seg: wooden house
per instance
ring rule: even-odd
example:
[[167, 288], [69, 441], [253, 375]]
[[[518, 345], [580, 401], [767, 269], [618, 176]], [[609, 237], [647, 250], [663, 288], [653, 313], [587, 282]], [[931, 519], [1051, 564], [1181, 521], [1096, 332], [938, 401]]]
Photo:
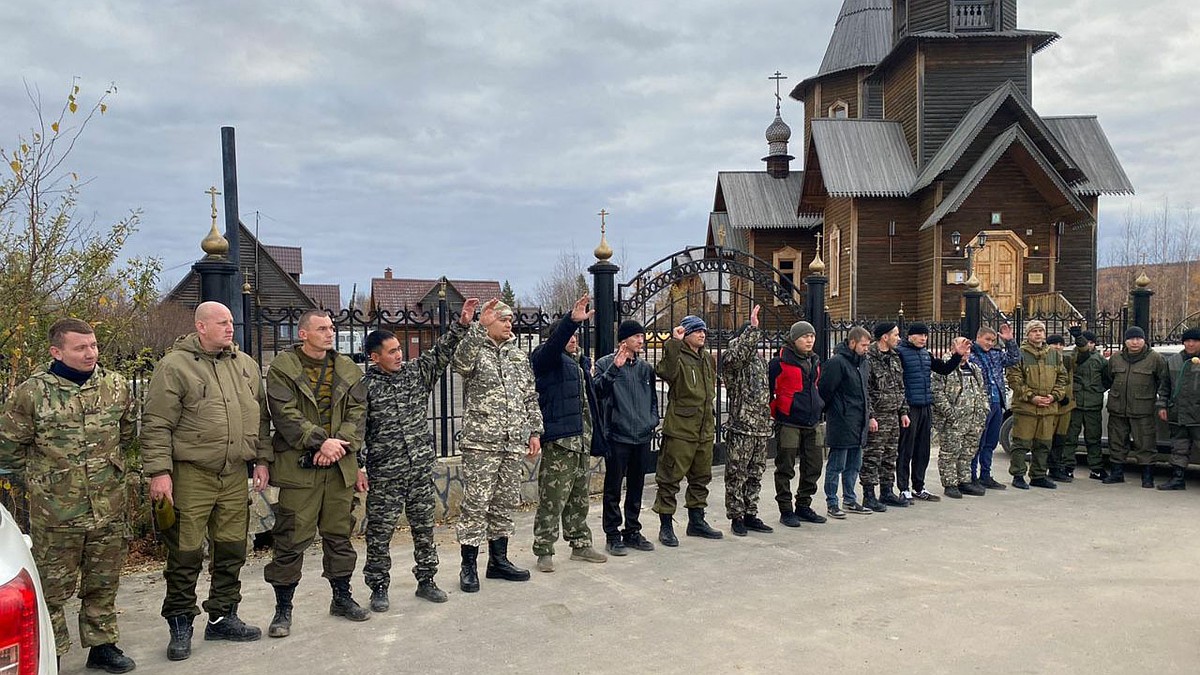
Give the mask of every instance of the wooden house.
[[[1017, 28], [1017, 0], [845, 0], [818, 73], [797, 84], [790, 96], [804, 103], [803, 172], [790, 172], [786, 143], [791, 134], [778, 115], [768, 131], [767, 172], [720, 174], [709, 229], [710, 243], [723, 224], [758, 257], [774, 263], [782, 275], [805, 268], [815, 254], [818, 231], [829, 278], [828, 312], [836, 318], [893, 316], [903, 303], [908, 316], [937, 319], [957, 318], [971, 271], [997, 307], [1010, 312], [1016, 305], [1082, 313], [1096, 308], [1096, 227], [1100, 194], [1132, 194], [1133, 189], [1095, 116], [1041, 117], [1032, 106], [1032, 57], [1060, 38], [1054, 32]], [[790, 214], [775, 202], [779, 193], [797, 194]]]
[[395, 278], [390, 267], [385, 269], [383, 277], [373, 278], [371, 284], [370, 309], [379, 315], [379, 325], [396, 333], [405, 345], [406, 358], [415, 358], [424, 349], [431, 345], [440, 333], [438, 312], [441, 293], [445, 293], [448, 309], [453, 315], [447, 320], [454, 320], [467, 298], [475, 297], [484, 302], [491, 298], [499, 298], [502, 294], [500, 282], [491, 280], [463, 280]]

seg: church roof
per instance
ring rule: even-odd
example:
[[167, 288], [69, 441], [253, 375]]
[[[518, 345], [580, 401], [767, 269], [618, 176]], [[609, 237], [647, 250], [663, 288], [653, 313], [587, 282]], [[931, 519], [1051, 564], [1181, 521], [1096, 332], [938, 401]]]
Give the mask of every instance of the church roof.
[[709, 229], [706, 244], [715, 246], [719, 244], [725, 248], [743, 251], [748, 251], [745, 231], [731, 226], [728, 213], [724, 212], [710, 212]]
[[795, 213], [800, 200], [803, 172], [793, 171], [783, 178], [774, 178], [764, 171], [719, 172], [717, 182], [717, 203], [714, 207], [714, 212], [721, 212], [720, 206], [722, 202], [731, 229], [776, 229], [806, 227], [812, 225], [802, 225]]
[[914, 164], [901, 124], [895, 121], [821, 118], [812, 120], [811, 127], [812, 142], [818, 156], [821, 178], [829, 195], [836, 197], [856, 196], [873, 197], [907, 197], [916, 175]]
[[930, 31], [914, 33], [908, 37], [920, 39], [970, 39], [983, 37], [988, 38], [1017, 39], [1035, 38], [1032, 52], [1036, 53], [1046, 48], [1061, 37], [1057, 32], [1026, 29], [1013, 29], [1004, 31], [966, 31], [959, 33], [944, 31]]
[[1092, 217], [1088, 208], [1084, 205], [1070, 185], [1065, 182], [1060, 174], [1018, 122], [1012, 125], [998, 136], [964, 177], [937, 207], [921, 227], [922, 230], [929, 228], [951, 213], [956, 212], [1010, 147], [1016, 146], [1022, 148], [1050, 180], [1067, 203], [1079, 216], [1076, 221], [1090, 221]]
[[1134, 194], [1134, 188], [1122, 167], [1108, 139], [1095, 116], [1064, 116], [1041, 118], [1075, 160], [1087, 178], [1073, 187], [1077, 194], [1093, 196], [1103, 194]]
[[1002, 105], [1010, 103], [1016, 106], [1026, 125], [1037, 132], [1040, 143], [1056, 165], [1062, 165], [1066, 174], [1065, 178], [1074, 179], [1077, 168], [1072, 158], [1043, 120], [1034, 110], [1031, 104], [1016, 84], [1009, 80], [1000, 86], [989, 95], [969, 109], [954, 130], [922, 170], [912, 185], [909, 194], [913, 194], [929, 185], [944, 172], [953, 168]]
[[793, 99], [802, 100], [804, 92], [810, 83], [826, 75], [859, 67], [874, 67], [890, 52], [892, 45], [892, 13], [891, 0], [844, 0], [843, 4], [817, 74], [802, 81], [793, 89], [790, 95]]

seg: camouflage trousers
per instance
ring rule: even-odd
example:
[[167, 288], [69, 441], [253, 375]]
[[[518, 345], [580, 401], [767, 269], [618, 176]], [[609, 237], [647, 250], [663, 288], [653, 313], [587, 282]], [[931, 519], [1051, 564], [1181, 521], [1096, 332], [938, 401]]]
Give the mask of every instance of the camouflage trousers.
[[862, 468], [860, 474], [860, 483], [865, 489], [880, 485], [890, 489], [895, 481], [896, 466], [900, 434], [899, 414], [884, 414], [877, 418], [878, 432], [868, 433], [868, 443], [863, 452]]
[[971, 482], [971, 463], [976, 454], [985, 421], [985, 417], [972, 420], [955, 420], [938, 426], [939, 446], [937, 467], [939, 472], [941, 484], [944, 488]]
[[371, 589], [389, 586], [391, 564], [390, 547], [399, 517], [404, 514], [410, 528], [414, 546], [413, 556], [415, 564], [412, 571], [417, 581], [431, 580], [435, 576], [439, 562], [434, 539], [434, 522], [435, 500], [431, 462], [407, 469], [394, 478], [369, 478], [369, 487], [366, 498], [366, 557], [363, 573], [365, 582]]
[[552, 440], [543, 447], [538, 473], [538, 489], [539, 501], [534, 523], [533, 554], [538, 555], [554, 555], [554, 544], [559, 538], [559, 526], [561, 521], [563, 539], [573, 548], [587, 548], [592, 546], [592, 534], [586, 522], [589, 508], [588, 472], [590, 467], [590, 455], [585, 452], [572, 451]]
[[521, 481], [526, 474], [524, 445], [515, 445], [498, 450], [461, 449], [463, 495], [460, 518], [455, 529], [459, 544], [481, 547], [486, 541], [509, 537], [516, 531], [511, 514], [519, 506]]
[[728, 430], [726, 434], [727, 448], [727, 456], [725, 468], [725, 479], [726, 495], [725, 502], [727, 518], [731, 519], [748, 515], [757, 516], [763, 475], [766, 465], [768, 437], [750, 435]]
[[123, 523], [92, 529], [65, 527], [42, 528], [35, 518], [31, 523], [34, 559], [40, 573], [43, 591], [50, 614], [58, 656], [68, 653], [71, 644], [64, 607], [78, 585], [81, 604], [78, 619], [81, 646], [88, 647], [118, 642], [118, 631], [115, 604], [121, 569], [127, 552], [126, 529]]

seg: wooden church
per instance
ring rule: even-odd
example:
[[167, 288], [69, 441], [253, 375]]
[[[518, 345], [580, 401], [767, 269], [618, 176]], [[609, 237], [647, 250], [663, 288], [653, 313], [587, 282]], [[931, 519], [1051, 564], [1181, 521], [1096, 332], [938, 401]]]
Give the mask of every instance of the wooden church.
[[764, 172], [720, 172], [706, 242], [746, 250], [771, 264], [803, 293], [803, 278], [819, 244], [829, 279], [828, 309], [833, 318], [893, 317], [902, 306], [909, 317], [939, 320], [958, 318], [968, 280], [977, 281], [997, 308], [1085, 313], [1095, 309], [1098, 199], [1103, 194], [1133, 194], [1132, 186], [1095, 116], [1042, 117], [1033, 109], [1032, 58], [1060, 38], [1055, 32], [1017, 28], [1017, 0], [845, 0], [817, 74], [798, 83], [790, 97], [804, 103], [802, 171], [793, 170], [787, 148], [792, 132], [779, 113], [766, 132], [769, 149]]

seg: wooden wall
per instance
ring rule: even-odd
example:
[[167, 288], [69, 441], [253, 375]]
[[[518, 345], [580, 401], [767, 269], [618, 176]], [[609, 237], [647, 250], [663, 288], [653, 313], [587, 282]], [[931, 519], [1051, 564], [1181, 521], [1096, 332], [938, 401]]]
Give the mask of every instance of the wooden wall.
[[857, 69], [829, 76], [822, 80], [820, 91], [821, 97], [819, 106], [815, 113], [816, 117], [828, 117], [828, 111], [830, 107], [840, 100], [848, 103], [848, 118], [859, 118], [859, 75]]
[[[1060, 242], [1060, 256], [1056, 268], [1056, 287], [1080, 312], [1085, 313], [1095, 308], [1096, 280], [1096, 224], [1080, 226], [1067, 226]], [[1097, 214], [1097, 197], [1082, 197], [1092, 214]]]
[[908, 0], [908, 28], [910, 33], [916, 33], [928, 31], [947, 31], [949, 27], [950, 8], [949, 4], [950, 0]]
[[[797, 287], [802, 305], [805, 288], [802, 282], [803, 278], [808, 275], [807, 267], [814, 257], [816, 247], [815, 228], [808, 229], [759, 229], [748, 232], [748, 247], [751, 253], [770, 264], [776, 251], [789, 246], [801, 254], [801, 259], [798, 263], [800, 282]], [[756, 285], [752, 293], [756, 302], [765, 306], [773, 305], [773, 297]]]
[[[919, 268], [917, 226], [915, 201], [900, 199], [872, 199], [860, 198], [855, 200], [857, 228], [857, 317], [874, 318], [895, 316], [901, 304], [906, 301], [910, 308], [917, 293], [916, 272]], [[889, 222], [896, 221], [896, 237], [889, 237]]]
[[827, 301], [827, 310], [833, 318], [849, 318], [852, 293], [851, 283], [853, 255], [844, 252], [846, 248], [853, 248], [852, 199], [830, 197], [825, 205], [824, 220], [823, 258], [827, 268], [827, 274], [833, 274], [833, 263], [836, 252], [829, 247], [830, 235], [837, 228], [841, 253], [838, 284], [838, 296], [831, 295], [834, 285], [832, 277], [830, 281], [830, 294]]
[[918, 104], [917, 89], [919, 52], [913, 52], [888, 72], [884, 81], [884, 106], [886, 119], [897, 121], [901, 123], [907, 141], [915, 159], [919, 135], [918, 120]]
[[1018, 0], [1001, 0], [1000, 4], [1001, 8], [1001, 30], [1008, 31], [1017, 29], [1017, 10]]

